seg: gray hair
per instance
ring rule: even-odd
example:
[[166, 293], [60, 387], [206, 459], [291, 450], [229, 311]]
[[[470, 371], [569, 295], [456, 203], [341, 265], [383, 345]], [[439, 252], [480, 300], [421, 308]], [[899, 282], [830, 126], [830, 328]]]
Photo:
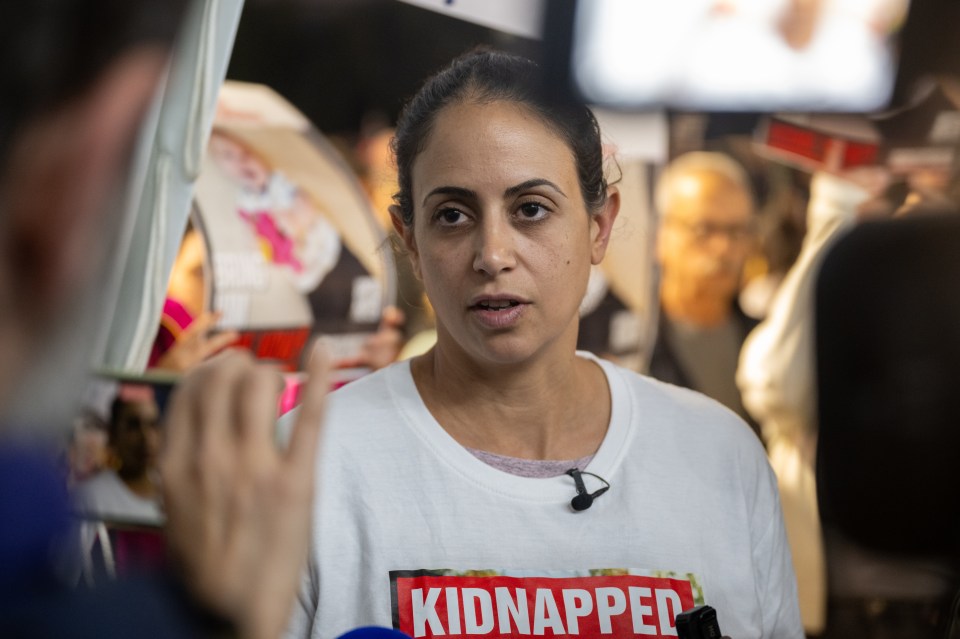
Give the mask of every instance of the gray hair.
[[741, 164], [726, 154], [715, 152], [696, 151], [686, 153], [677, 157], [664, 168], [659, 177], [655, 188], [654, 203], [660, 219], [665, 217], [669, 209], [670, 199], [675, 190], [677, 182], [682, 178], [697, 174], [710, 173], [722, 176], [745, 192], [755, 206], [752, 184], [747, 173]]

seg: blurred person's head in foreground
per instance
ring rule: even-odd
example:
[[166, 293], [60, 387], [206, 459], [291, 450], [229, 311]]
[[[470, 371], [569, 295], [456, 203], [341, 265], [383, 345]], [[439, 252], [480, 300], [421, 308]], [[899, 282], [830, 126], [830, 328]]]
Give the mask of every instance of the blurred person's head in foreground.
[[98, 299], [103, 287], [98, 285], [118, 225], [130, 158], [143, 117], [156, 90], [185, 4], [182, 0], [33, 0], [3, 3], [0, 14], [0, 146], [0, 422], [4, 431], [68, 427], [85, 374], [101, 308]]
[[740, 285], [743, 268], [753, 244], [755, 205], [748, 176], [738, 163], [722, 153], [693, 152], [679, 156], [666, 167], [658, 182], [655, 195], [660, 221], [656, 255], [660, 270], [662, 311], [673, 319], [704, 326], [720, 324], [730, 316]]

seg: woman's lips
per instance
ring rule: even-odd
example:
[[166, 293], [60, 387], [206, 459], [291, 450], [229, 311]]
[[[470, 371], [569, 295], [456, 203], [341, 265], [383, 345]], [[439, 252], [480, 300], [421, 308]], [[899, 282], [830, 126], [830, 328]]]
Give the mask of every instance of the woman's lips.
[[481, 300], [471, 305], [469, 310], [483, 326], [493, 329], [504, 329], [512, 327], [520, 320], [528, 303], [512, 299], [490, 299], [488, 300]]

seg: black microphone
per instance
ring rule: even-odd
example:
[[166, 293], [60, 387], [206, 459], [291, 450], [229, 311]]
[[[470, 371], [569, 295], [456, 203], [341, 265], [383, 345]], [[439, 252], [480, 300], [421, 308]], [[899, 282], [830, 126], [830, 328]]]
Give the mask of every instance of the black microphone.
[[[587, 472], [583, 472], [576, 468], [570, 468], [565, 474], [570, 475], [574, 481], [577, 494], [571, 501], [571, 506], [574, 511], [582, 511], [590, 508], [596, 498], [603, 494], [610, 488], [610, 484], [604, 479], [595, 474]], [[592, 493], [588, 493], [583, 480], [582, 475], [589, 475], [597, 479], [602, 482], [604, 486]]]

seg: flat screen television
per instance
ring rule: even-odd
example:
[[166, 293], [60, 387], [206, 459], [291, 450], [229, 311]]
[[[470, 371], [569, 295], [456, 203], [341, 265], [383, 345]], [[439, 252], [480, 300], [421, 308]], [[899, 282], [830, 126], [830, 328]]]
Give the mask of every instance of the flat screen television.
[[907, 19], [909, 0], [673, 0], [664, 3], [645, 0], [551, 0], [547, 5], [544, 34], [549, 81], [561, 83], [578, 98], [592, 104], [623, 110], [666, 108], [703, 111], [792, 111], [865, 112], [883, 108], [889, 103], [897, 78], [898, 42]]

